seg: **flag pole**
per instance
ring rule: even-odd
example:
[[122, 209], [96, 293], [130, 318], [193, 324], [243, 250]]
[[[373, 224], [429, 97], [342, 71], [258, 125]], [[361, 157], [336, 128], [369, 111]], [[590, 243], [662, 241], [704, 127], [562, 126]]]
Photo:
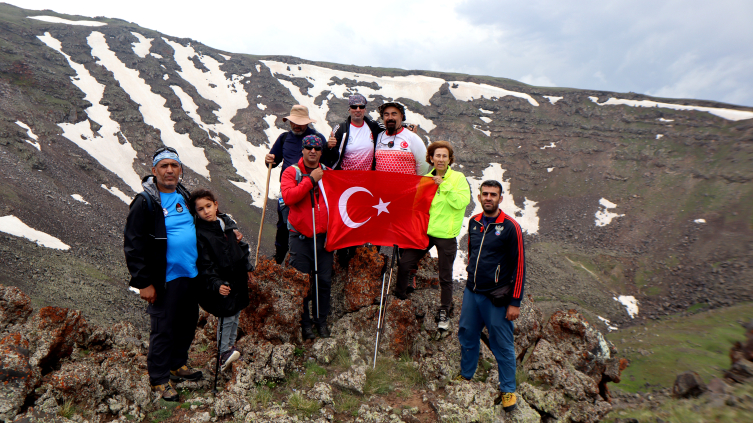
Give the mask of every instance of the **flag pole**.
[[266, 187], [265, 191], [263, 208], [261, 216], [260, 228], [259, 230], [255, 255], [255, 269], [258, 265], [258, 258], [264, 222], [266, 210], [268, 200], [270, 177], [272, 168], [272, 164], [270, 162], [268, 165], [268, 170], [266, 180]]
[[393, 251], [390, 266], [390, 273], [387, 285], [387, 290], [385, 293], [385, 282], [386, 272], [384, 272], [380, 297], [380, 303], [378, 311], [378, 321], [374, 353], [373, 368], [375, 368], [376, 364], [380, 334], [383, 330], [383, 326], [386, 322], [386, 314], [385, 314], [387, 305], [386, 303], [388, 299], [393, 270], [396, 258], [398, 255], [398, 247], [395, 243], [393, 246]]

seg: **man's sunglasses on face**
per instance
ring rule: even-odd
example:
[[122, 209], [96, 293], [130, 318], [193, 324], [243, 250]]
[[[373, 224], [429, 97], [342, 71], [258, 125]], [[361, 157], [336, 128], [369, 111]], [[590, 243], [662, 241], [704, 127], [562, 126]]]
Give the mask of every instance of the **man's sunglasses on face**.
[[350, 109], [354, 110], [359, 109], [365, 109], [366, 106], [364, 105], [350, 105]]
[[321, 151], [322, 149], [322, 147], [314, 146], [304, 146], [304, 149], [309, 150]]
[[160, 147], [153, 155], [153, 159], [155, 158], [161, 153], [165, 151], [167, 151], [177, 154], [179, 153], [173, 148], [171, 147]]

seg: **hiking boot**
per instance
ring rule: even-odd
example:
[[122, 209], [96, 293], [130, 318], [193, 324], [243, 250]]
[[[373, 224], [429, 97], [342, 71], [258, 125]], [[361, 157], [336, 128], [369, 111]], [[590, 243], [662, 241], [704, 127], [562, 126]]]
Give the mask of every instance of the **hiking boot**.
[[152, 385], [153, 392], [157, 394], [164, 400], [170, 402], [177, 402], [179, 399], [179, 395], [177, 391], [171, 383], [165, 383], [167, 384]]
[[461, 374], [458, 374], [453, 380], [459, 382], [467, 382], [471, 380], [466, 378]]
[[177, 382], [186, 381], [196, 381], [201, 380], [203, 376], [201, 371], [191, 368], [190, 369], [186, 364], [175, 370], [170, 370], [170, 379]]
[[232, 347], [220, 355], [220, 361], [221, 371], [225, 371], [233, 362], [238, 360], [241, 356], [240, 352], [233, 347]]
[[517, 408], [516, 399], [516, 393], [506, 393], [500, 392], [497, 397], [494, 401], [494, 405], [498, 405], [501, 403], [502, 407], [505, 412], [511, 412]]
[[315, 339], [315, 335], [311, 327], [303, 327], [302, 330], [302, 336], [304, 341], [306, 340]]
[[329, 338], [331, 337], [331, 333], [329, 329], [325, 323], [324, 325], [318, 326], [317, 325], [317, 330], [321, 338]]
[[439, 330], [443, 331], [447, 331], [449, 328], [450, 323], [447, 310], [441, 309], [443, 310], [439, 310], [439, 315], [438, 322], [437, 326]]

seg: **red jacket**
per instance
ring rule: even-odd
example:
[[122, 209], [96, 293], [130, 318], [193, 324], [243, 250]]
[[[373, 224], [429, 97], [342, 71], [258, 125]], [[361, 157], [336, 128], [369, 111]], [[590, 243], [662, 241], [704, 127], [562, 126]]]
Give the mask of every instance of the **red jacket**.
[[283, 173], [281, 179], [281, 190], [283, 199], [285, 203], [289, 208], [289, 224], [298, 232], [307, 237], [313, 237], [312, 224], [312, 218], [310, 194], [311, 189], [315, 188], [315, 199], [316, 205], [315, 209], [316, 229], [316, 234], [323, 234], [327, 232], [328, 218], [328, 210], [326, 200], [326, 195], [322, 195], [318, 185], [315, 187], [304, 166], [303, 158], [300, 158], [297, 164], [303, 176], [299, 184], [296, 181], [296, 169], [292, 166], [288, 167]]

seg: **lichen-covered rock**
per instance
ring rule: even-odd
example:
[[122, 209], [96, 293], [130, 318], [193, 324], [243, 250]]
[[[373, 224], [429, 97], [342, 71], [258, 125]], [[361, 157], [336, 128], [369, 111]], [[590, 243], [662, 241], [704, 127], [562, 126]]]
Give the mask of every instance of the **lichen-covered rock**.
[[504, 422], [507, 423], [541, 423], [541, 417], [526, 401], [526, 400], [518, 396], [516, 402], [516, 409], [511, 412], [506, 413], [499, 407], [500, 412], [505, 415]]
[[583, 401], [593, 398], [599, 393], [598, 385], [593, 379], [578, 370], [568, 361], [569, 357], [555, 346], [545, 339], [540, 339], [524, 366], [529, 371], [529, 377], [534, 380], [549, 384], [552, 388], [561, 390], [569, 397], [574, 400]]
[[0, 340], [0, 421], [10, 421], [20, 409], [29, 393], [31, 393], [40, 377], [39, 369], [30, 365], [30, 343], [19, 333], [11, 333]]
[[331, 338], [318, 338], [312, 346], [311, 351], [314, 357], [322, 364], [329, 364], [334, 358], [337, 351], [338, 343], [337, 339]]
[[697, 372], [691, 371], [687, 371], [677, 376], [672, 389], [672, 395], [678, 398], [685, 398], [698, 397], [706, 391], [706, 387], [705, 384]]
[[32, 312], [31, 302], [29, 297], [16, 287], [0, 285], [0, 333], [5, 332], [15, 332], [19, 330], [19, 326], [24, 324]]
[[555, 390], [541, 390], [523, 381], [518, 387], [516, 392], [532, 407], [540, 413], [550, 415], [556, 418], [563, 416], [567, 410], [566, 400], [562, 392]]
[[80, 311], [56, 307], [44, 307], [27, 322], [28, 337], [33, 351], [30, 361], [31, 366], [39, 367], [44, 371], [56, 363], [61, 359], [70, 355], [75, 345], [83, 346], [91, 335], [91, 329], [82, 315]]
[[23, 416], [19, 416], [16, 420], [13, 420], [13, 423], [74, 423], [75, 421], [58, 415], [37, 410], [30, 411]]
[[439, 285], [438, 272], [438, 259], [430, 256], [430, 254], [426, 254], [419, 262], [417, 271], [415, 276], [416, 278], [416, 289], [421, 289], [428, 288]]
[[486, 407], [474, 405], [466, 407], [452, 402], [441, 399], [437, 399], [428, 403], [436, 413], [438, 422], [443, 423], [469, 423], [481, 421], [494, 421], [497, 411], [494, 406]]
[[331, 381], [331, 384], [339, 388], [355, 392], [359, 394], [363, 394], [363, 390], [366, 380], [366, 371], [367, 367], [363, 365], [359, 366], [353, 365], [349, 370], [338, 375]]
[[136, 329], [132, 323], [123, 321], [116, 323], [109, 327], [94, 327], [91, 334], [86, 342], [89, 349], [97, 351], [101, 351], [106, 349], [115, 348], [123, 350], [132, 356], [140, 354], [146, 354], [148, 349], [148, 342], [142, 339], [141, 333]]
[[239, 328], [248, 337], [275, 342], [287, 343], [301, 340], [300, 319], [303, 308], [303, 298], [307, 295], [309, 288], [309, 276], [299, 272], [291, 267], [283, 267], [278, 265], [273, 261], [261, 257], [255, 271], [249, 278], [250, 305], [241, 312]]
[[521, 303], [520, 317], [514, 323], [514, 335], [515, 353], [519, 364], [528, 350], [533, 347], [541, 336], [542, 330], [542, 326], [543, 314], [540, 309], [536, 306], [532, 296], [528, 295]]
[[493, 402], [498, 393], [498, 389], [493, 385], [480, 382], [473, 382], [464, 381], [460, 382], [455, 382], [445, 387], [446, 400], [464, 407], [468, 407], [473, 406], [487, 408], [494, 406]]
[[460, 367], [459, 361], [449, 359], [444, 353], [440, 352], [431, 357], [426, 357], [418, 362], [418, 369], [427, 381], [443, 384], [454, 377], [459, 373]]
[[332, 396], [332, 389], [330, 385], [326, 383], [318, 382], [314, 384], [313, 388], [308, 391], [306, 395], [309, 399], [314, 400], [319, 402], [320, 406], [324, 406], [328, 404], [332, 405], [334, 402]]

